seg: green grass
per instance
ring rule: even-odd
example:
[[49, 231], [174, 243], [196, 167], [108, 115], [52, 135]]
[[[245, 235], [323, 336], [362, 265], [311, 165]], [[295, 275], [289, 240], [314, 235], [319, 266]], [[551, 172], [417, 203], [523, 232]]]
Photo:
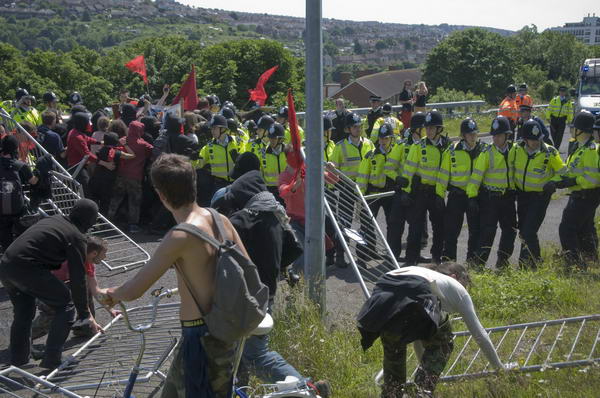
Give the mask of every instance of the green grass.
[[[444, 123], [445, 131], [449, 137], [456, 137], [460, 135], [460, 125], [462, 121], [466, 116], [462, 115], [458, 117], [443, 115], [445, 116]], [[489, 132], [493, 120], [496, 115], [496, 113], [481, 114], [479, 113], [470, 115], [477, 123], [478, 127], [481, 132]], [[544, 112], [541, 110], [536, 110], [534, 113], [535, 116], [538, 116], [544, 119]]]
[[[379, 389], [374, 385], [373, 377], [382, 367], [382, 349], [379, 341], [365, 353], [360, 347], [360, 339], [352, 315], [329, 314], [325, 323], [321, 322], [317, 308], [300, 293], [287, 290], [280, 295], [285, 297], [279, 304], [275, 317], [276, 327], [272, 334], [272, 347], [278, 351], [303, 374], [317, 379], [326, 378], [333, 383], [335, 397], [379, 397]], [[537, 271], [512, 270], [499, 275], [492, 272], [473, 273], [470, 291], [480, 319], [485, 327], [490, 327], [598, 313], [599, 308], [600, 274], [597, 267], [586, 274], [566, 274], [553, 250], [546, 249], [545, 262]], [[600, 369], [597, 365], [588, 367], [527, 373], [510, 372], [500, 375], [438, 385], [437, 393], [438, 397], [524, 397], [600, 397]], [[543, 360], [556, 334], [557, 328], [548, 330], [540, 340], [538, 352], [533, 356], [533, 360]], [[499, 350], [501, 357], [508, 358], [517, 337], [510, 334]], [[585, 329], [580, 340], [591, 348], [598, 327], [597, 322], [594, 328]], [[578, 326], [574, 328], [565, 327], [561, 341], [568, 342], [575, 338]], [[553, 354], [561, 358], [568, 354], [570, 344], [563, 344], [562, 348], [557, 347]], [[533, 342], [539, 329], [525, 335], [524, 342]], [[454, 331], [466, 330], [460, 321], [454, 324]], [[497, 346], [502, 333], [492, 334], [492, 340]], [[526, 352], [522, 352], [520, 346], [518, 359], [522, 366]], [[457, 338], [454, 353], [465, 339]], [[472, 352], [476, 349], [473, 344], [466, 352]], [[600, 347], [596, 348], [596, 356], [600, 356]], [[482, 362], [473, 366], [485, 366]]]

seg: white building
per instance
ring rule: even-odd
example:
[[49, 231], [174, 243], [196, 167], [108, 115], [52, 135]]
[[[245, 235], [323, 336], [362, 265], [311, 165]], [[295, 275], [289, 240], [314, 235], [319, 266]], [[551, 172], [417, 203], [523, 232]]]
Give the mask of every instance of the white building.
[[589, 13], [587, 17], [584, 17], [582, 22], [571, 23], [567, 23], [562, 27], [551, 28], [557, 31], [570, 33], [576, 36], [577, 39], [588, 45], [600, 45], [600, 17], [596, 17], [595, 12], [591, 17]]

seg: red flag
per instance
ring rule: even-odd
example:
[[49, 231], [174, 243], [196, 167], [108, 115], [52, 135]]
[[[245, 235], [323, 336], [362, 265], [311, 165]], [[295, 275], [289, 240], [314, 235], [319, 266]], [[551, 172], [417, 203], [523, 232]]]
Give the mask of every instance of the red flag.
[[142, 76], [143, 80], [145, 84], [148, 84], [147, 74], [144, 55], [141, 55], [136, 57], [127, 63], [125, 65], [126, 68], [135, 73], [137, 73]]
[[180, 91], [174, 99], [172, 105], [178, 104], [182, 98], [184, 101], [184, 110], [189, 112], [197, 108], [198, 102], [198, 98], [196, 85], [196, 81], [195, 68], [192, 64], [192, 69], [187, 79], [181, 87]]
[[268, 96], [264, 88], [264, 86], [271, 76], [277, 70], [279, 66], [277, 65], [266, 71], [259, 77], [256, 87], [247, 91], [250, 93], [250, 101], [256, 101], [260, 106], [264, 106]]
[[288, 119], [290, 131], [292, 147], [293, 147], [292, 151], [290, 154], [293, 161], [294, 166], [296, 169], [296, 177], [297, 179], [299, 174], [303, 174], [305, 169], [304, 160], [301, 151], [301, 139], [299, 134], [297, 121], [293, 97], [291, 89], [288, 89], [288, 94], [287, 98], [288, 104]]

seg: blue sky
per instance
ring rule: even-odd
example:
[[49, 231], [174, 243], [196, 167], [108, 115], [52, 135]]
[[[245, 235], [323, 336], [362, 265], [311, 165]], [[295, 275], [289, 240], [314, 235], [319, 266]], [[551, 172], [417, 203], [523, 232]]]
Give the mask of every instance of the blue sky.
[[[566, 22], [577, 22], [589, 13], [600, 16], [600, 0], [583, 0], [568, 2], [561, 0], [508, 0], [500, 1], [480, 0], [476, 1], [460, 0], [408, 0], [385, 0], [377, 2], [350, 0], [323, 0], [323, 17], [350, 20], [427, 24], [437, 24], [444, 23], [462, 25], [474, 25], [516, 30], [528, 24], [536, 24], [540, 31], [552, 26], [560, 26]], [[305, 1], [294, 0], [177, 0], [182, 3], [193, 6], [200, 7], [304, 17], [305, 13]]]

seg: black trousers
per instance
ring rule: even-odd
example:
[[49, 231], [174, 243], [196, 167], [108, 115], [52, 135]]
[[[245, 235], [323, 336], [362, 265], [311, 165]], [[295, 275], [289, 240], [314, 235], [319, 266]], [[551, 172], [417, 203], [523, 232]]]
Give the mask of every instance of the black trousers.
[[555, 148], [559, 150], [563, 137], [566, 126], [566, 117], [557, 117], [551, 116], [550, 125], [550, 131], [553, 143]]
[[400, 256], [402, 249], [402, 238], [407, 220], [408, 211], [410, 207], [402, 205], [400, 199], [400, 192], [396, 192], [392, 198], [390, 206], [390, 216], [387, 225], [387, 235], [388, 243], [396, 259]]
[[479, 196], [480, 222], [481, 237], [480, 238], [480, 246], [477, 256], [479, 261], [483, 266], [487, 262], [494, 240], [498, 224], [500, 225], [501, 231], [501, 236], [498, 253], [497, 267], [503, 267], [507, 265], [509, 259], [513, 252], [517, 228], [517, 224], [515, 204], [515, 199], [513, 194], [504, 194], [500, 195], [496, 193], [481, 189]]
[[[375, 200], [369, 204], [369, 207], [376, 223], [379, 210], [383, 209], [386, 221], [388, 241], [389, 243], [390, 224], [390, 220], [392, 203], [393, 197], [383, 197]], [[376, 242], [378, 241], [374, 225], [367, 226], [363, 224], [361, 220], [361, 231], [367, 238], [368, 246], [368, 250], [378, 254], [382, 254], [377, 252]], [[360, 260], [368, 260], [368, 258], [362, 258], [362, 254], [359, 250], [357, 253]], [[367, 193], [370, 194], [378, 193], [380, 191], [372, 191]], [[369, 257], [373, 257], [370, 254]]]
[[17, 227], [18, 221], [20, 216], [0, 216], [0, 246], [2, 246], [2, 251], [6, 251], [15, 238], [15, 228]]
[[479, 212], [470, 210], [468, 204], [468, 198], [465, 191], [458, 189], [450, 191], [448, 198], [444, 215], [444, 241], [443, 258], [450, 261], [457, 261], [457, 242], [462, 228], [464, 217], [466, 214], [468, 228], [467, 261], [473, 261], [476, 257], [476, 253], [479, 247], [480, 231], [480, 225]]
[[417, 263], [420, 257], [421, 243], [422, 235], [426, 224], [422, 222], [427, 212], [429, 213], [429, 219], [432, 225], [432, 241], [431, 254], [434, 261], [440, 261], [442, 254], [444, 238], [444, 210], [436, 207], [436, 195], [435, 190], [427, 186], [422, 186], [415, 190], [412, 196], [413, 203], [407, 210], [408, 214], [409, 230], [407, 241], [406, 258], [406, 263]]
[[75, 317], [75, 310], [70, 291], [67, 286], [53, 275], [49, 270], [37, 265], [23, 266], [16, 267], [0, 262], [0, 279], [8, 294], [13, 306], [13, 320], [10, 332], [10, 360], [12, 365], [20, 366], [28, 363], [30, 354], [31, 338], [31, 327], [36, 311], [36, 298], [55, 311], [55, 315], [50, 326], [46, 346], [44, 361], [52, 364], [59, 363], [64, 344], [67, 339]]
[[534, 267], [541, 259], [541, 251], [538, 236], [538, 232], [545, 217], [550, 200], [550, 196], [542, 192], [527, 192], [519, 191], [517, 194], [517, 209], [519, 236], [521, 240], [521, 246], [519, 260], [521, 266], [530, 266]]
[[588, 256], [593, 259], [597, 259], [597, 240], [594, 236], [596, 232], [594, 227], [594, 223], [589, 221], [594, 219], [596, 210], [600, 202], [600, 189], [575, 192], [571, 193], [569, 200], [563, 212], [562, 218], [559, 228], [559, 235], [562, 248], [565, 253], [567, 265], [572, 266], [578, 264], [582, 261], [584, 256]]

